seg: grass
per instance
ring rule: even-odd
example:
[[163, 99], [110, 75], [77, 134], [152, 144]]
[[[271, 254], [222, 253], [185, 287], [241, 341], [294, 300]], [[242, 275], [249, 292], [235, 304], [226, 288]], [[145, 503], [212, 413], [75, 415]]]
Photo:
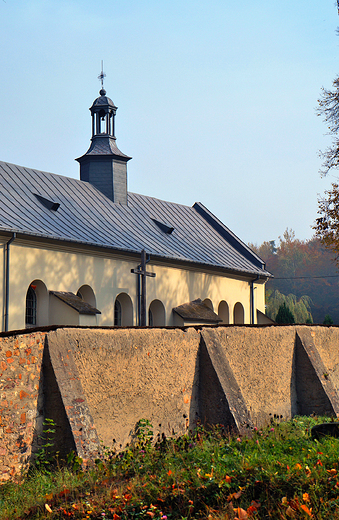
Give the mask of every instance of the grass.
[[0, 486], [0, 520], [29, 519], [107, 519], [114, 520], [137, 519], [160, 520], [208, 518], [212, 520], [245, 519], [294, 519], [313, 518], [318, 520], [339, 519], [339, 478], [338, 467], [339, 439], [328, 437], [319, 442], [311, 440], [310, 429], [314, 424], [330, 420], [325, 418], [297, 417], [287, 422], [273, 422], [270, 427], [252, 432], [251, 436], [229, 437], [219, 428], [208, 431], [198, 427], [195, 433], [175, 439], [158, 438], [155, 446], [151, 443], [152, 429], [148, 421], [140, 421], [134, 442], [121, 454], [105, 449], [93, 467], [83, 469], [74, 455], [65, 466], [46, 464], [44, 468], [34, 468], [16, 482], [9, 482]]

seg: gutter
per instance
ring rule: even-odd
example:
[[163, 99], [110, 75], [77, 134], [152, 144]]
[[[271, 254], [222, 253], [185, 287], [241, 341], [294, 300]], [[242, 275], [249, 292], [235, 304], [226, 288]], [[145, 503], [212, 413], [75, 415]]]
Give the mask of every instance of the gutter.
[[14, 241], [16, 237], [16, 233], [14, 232], [11, 237], [9, 241], [5, 244], [5, 291], [4, 314], [4, 332], [8, 332], [8, 318], [9, 298], [9, 268], [10, 248], [10, 244]]
[[255, 318], [254, 299], [254, 283], [260, 279], [260, 275], [256, 275], [258, 276], [254, 279], [250, 281], [250, 297], [251, 315], [251, 324], [255, 324]]

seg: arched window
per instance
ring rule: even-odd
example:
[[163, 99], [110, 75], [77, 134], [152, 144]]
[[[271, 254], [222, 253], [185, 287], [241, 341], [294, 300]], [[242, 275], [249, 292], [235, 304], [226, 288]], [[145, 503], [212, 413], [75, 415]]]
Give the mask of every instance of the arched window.
[[163, 303], [159, 300], [153, 300], [150, 305], [149, 307], [149, 311], [148, 316], [149, 326], [164, 326], [166, 322], [165, 319], [165, 309]]
[[244, 324], [244, 309], [243, 305], [239, 302], [237, 302], [234, 307], [234, 324]]
[[203, 302], [207, 307], [213, 311], [214, 311], [214, 309], [212, 301], [208, 298], [207, 298], [203, 300]]
[[107, 119], [106, 117], [106, 113], [102, 108], [99, 113], [99, 119], [100, 129], [99, 133], [107, 133], [106, 124]]
[[39, 326], [37, 327], [48, 325], [49, 323], [49, 294], [46, 286], [43, 281], [36, 279], [31, 282], [29, 286], [26, 294], [25, 305], [25, 327]]
[[36, 287], [37, 286], [31, 285], [30, 285], [27, 291], [26, 298], [26, 306], [25, 321], [26, 327], [32, 327], [37, 325], [37, 296], [35, 291]]
[[114, 311], [114, 326], [121, 326], [122, 324], [122, 310], [120, 301], [117, 299], [115, 300]]
[[223, 301], [220, 302], [218, 308], [218, 314], [223, 324], [229, 324], [229, 308], [227, 302], [223, 300]]
[[96, 308], [96, 300], [94, 292], [92, 288], [88, 285], [83, 285], [78, 289], [77, 294], [77, 296], [87, 303], [89, 303], [92, 307]]
[[133, 326], [133, 306], [132, 301], [129, 295], [125, 293], [120, 293], [116, 298], [114, 306], [114, 326]]

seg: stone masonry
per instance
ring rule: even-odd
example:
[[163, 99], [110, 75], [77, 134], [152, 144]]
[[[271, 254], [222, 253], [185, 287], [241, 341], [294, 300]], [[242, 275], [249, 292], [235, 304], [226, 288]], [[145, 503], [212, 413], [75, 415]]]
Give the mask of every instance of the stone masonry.
[[43, 417], [41, 393], [39, 394], [42, 361], [45, 336], [44, 332], [37, 332], [30, 334], [26, 332], [25, 334], [0, 338], [0, 432], [0, 471], [2, 480], [7, 480], [20, 470], [31, 456], [34, 445], [37, 441], [36, 433], [42, 426]]
[[339, 327], [298, 326], [221, 326], [174, 328], [56, 328], [50, 330], [11, 332], [0, 336], [0, 480], [8, 480], [25, 469], [41, 445], [42, 426], [45, 418], [53, 419], [55, 426], [54, 450], [62, 457], [73, 449], [85, 460], [94, 458], [102, 444], [122, 449], [130, 439], [138, 419], [148, 419], [153, 425], [155, 434], [180, 435], [195, 427], [197, 419], [207, 426], [219, 423], [238, 434], [254, 425], [263, 426], [275, 414], [286, 419], [296, 414], [324, 414], [339, 416]]

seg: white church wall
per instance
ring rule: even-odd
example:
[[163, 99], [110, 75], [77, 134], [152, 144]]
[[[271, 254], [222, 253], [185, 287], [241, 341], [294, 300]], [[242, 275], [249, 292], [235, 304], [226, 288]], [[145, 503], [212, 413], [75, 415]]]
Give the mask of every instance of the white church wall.
[[79, 314], [79, 326], [93, 327], [97, 326], [97, 315]]
[[[10, 297], [9, 330], [25, 328], [25, 301], [27, 289], [34, 279], [44, 283], [48, 291], [68, 291], [76, 294], [79, 288], [85, 285], [92, 289], [96, 302], [96, 306], [102, 313], [96, 317], [97, 325], [110, 326], [114, 324], [114, 301], [119, 294], [124, 293], [130, 297], [133, 305], [133, 324], [137, 325], [137, 276], [130, 271], [138, 265], [138, 259], [129, 259], [98, 251], [89, 252], [61, 245], [60, 250], [48, 246], [17, 240], [11, 245], [10, 266]], [[165, 307], [166, 325], [175, 325], [172, 308], [198, 298], [203, 300], [208, 298], [217, 312], [220, 301], [225, 301], [229, 308], [230, 323], [233, 323], [234, 306], [239, 301], [244, 308], [244, 322], [250, 324], [250, 283], [246, 280], [210, 272], [202, 272], [196, 269], [184, 269], [180, 267], [152, 264], [152, 258], [146, 269], [156, 274], [155, 278], [147, 277], [147, 313], [152, 300], [160, 300]], [[264, 313], [264, 284], [256, 284], [254, 292], [258, 308]], [[51, 319], [54, 310], [50, 308], [50, 324], [54, 323]]]
[[49, 320], [51, 325], [71, 325], [75, 326], [79, 325], [79, 313], [74, 309], [59, 299], [54, 295], [50, 294], [49, 303]]
[[[10, 270], [10, 309], [9, 330], [25, 327], [25, 300], [28, 287], [32, 280], [37, 279], [43, 281], [49, 291], [68, 291], [76, 294], [80, 286], [87, 285], [92, 288], [96, 299], [96, 307], [102, 312], [98, 317], [98, 324], [105, 326], [113, 325], [114, 309], [114, 303], [116, 296], [122, 292], [130, 294], [132, 302], [136, 302], [136, 278], [129, 270], [135, 266], [136, 262], [125, 262], [98, 254], [91, 255], [78, 251], [65, 248], [57, 250], [17, 241], [11, 245]], [[136, 321], [136, 315], [134, 315], [134, 324]]]
[[[219, 274], [185, 269], [148, 264], [148, 270], [156, 273], [156, 277], [147, 279], [147, 309], [153, 299], [157, 298], [163, 302], [165, 306], [168, 325], [179, 325], [177, 318], [172, 312], [173, 308], [181, 304], [200, 298], [203, 300], [210, 300], [214, 310], [217, 312], [220, 302], [225, 301], [229, 308], [229, 323], [233, 324], [233, 310], [237, 302], [240, 302], [244, 308], [244, 317], [245, 323], [250, 323], [251, 316], [250, 309], [250, 283], [246, 280]], [[264, 298], [265, 284], [255, 284], [254, 295], [261, 311], [265, 312]], [[258, 299], [256, 293], [260, 293]]]

